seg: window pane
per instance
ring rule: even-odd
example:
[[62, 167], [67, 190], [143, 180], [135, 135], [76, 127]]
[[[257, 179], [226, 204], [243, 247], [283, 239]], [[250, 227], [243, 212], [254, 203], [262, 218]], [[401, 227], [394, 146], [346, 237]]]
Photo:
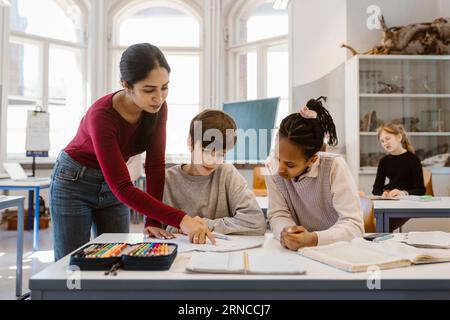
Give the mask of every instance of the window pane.
[[179, 105], [169, 104], [168, 107], [167, 138], [166, 149], [166, 153], [173, 155], [188, 154], [189, 150], [187, 145], [187, 141], [189, 134], [189, 128], [190, 122], [193, 117], [198, 114], [199, 110], [199, 105]]
[[266, 1], [257, 7], [252, 12], [245, 14], [240, 22], [240, 42], [249, 42], [269, 38], [276, 36], [288, 34], [288, 14], [287, 10], [279, 10], [273, 9], [273, 1]]
[[193, 55], [174, 55], [166, 54], [166, 58], [171, 68], [168, 101], [169, 104], [192, 104], [199, 105], [200, 75], [199, 56]]
[[49, 100], [56, 100], [61, 103], [66, 104], [67, 100], [82, 96], [81, 84], [82, 84], [81, 56], [78, 50], [55, 47], [50, 47], [49, 66]]
[[257, 57], [256, 52], [248, 52], [250, 53], [242, 54], [238, 55], [238, 72], [239, 78], [238, 85], [238, 100], [251, 100], [257, 98]]
[[286, 45], [281, 46], [269, 48], [267, 55], [267, 90], [268, 96], [280, 96], [286, 98], [288, 97], [289, 76], [289, 72], [288, 67], [289, 63], [288, 50]]
[[162, 46], [192, 47], [196, 47], [200, 45], [200, 30], [198, 21], [193, 17], [181, 11], [172, 8], [164, 7], [151, 7], [138, 12], [124, 20], [119, 27], [119, 44], [126, 46], [137, 43], [147, 42]]
[[66, 146], [74, 136], [78, 127], [85, 110], [83, 99], [84, 93], [82, 79], [81, 52], [77, 50], [66, 49], [57, 47], [50, 47], [49, 83], [49, 92], [50, 102], [49, 106], [50, 120], [50, 156], [57, 156], [60, 150]]
[[11, 7], [10, 24], [11, 30], [52, 38], [73, 42], [81, 42], [82, 36], [82, 16], [79, 7], [71, 0], [11, 0]]
[[288, 108], [289, 72], [288, 66], [289, 64], [288, 49], [286, 45], [269, 48], [267, 55], [267, 91], [268, 97], [274, 97], [279, 96], [282, 98], [279, 106], [276, 125], [278, 126], [283, 118], [287, 116], [289, 112]]
[[9, 95], [18, 96], [31, 98], [35, 98], [40, 96], [39, 78], [40, 74], [39, 66], [41, 65], [40, 50], [38, 46], [29, 44], [22, 44], [10, 43], [9, 86]]
[[170, 77], [169, 94], [167, 99], [169, 111], [168, 113], [167, 134], [167, 144], [166, 153], [173, 155], [185, 154], [189, 153], [187, 146], [187, 142], [190, 120], [199, 112], [200, 90], [200, 79], [199, 56], [191, 55], [175, 55], [167, 54], [166, 57], [170, 66], [172, 71]]

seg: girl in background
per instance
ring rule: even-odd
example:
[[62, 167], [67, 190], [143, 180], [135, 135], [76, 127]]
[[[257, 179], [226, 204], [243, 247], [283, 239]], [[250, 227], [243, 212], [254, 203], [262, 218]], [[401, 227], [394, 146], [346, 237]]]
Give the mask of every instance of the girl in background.
[[[410, 195], [424, 195], [426, 190], [424, 185], [423, 172], [420, 160], [414, 153], [414, 149], [409, 140], [402, 126], [396, 125], [392, 123], [388, 123], [381, 126], [378, 130], [378, 137], [382, 146], [388, 154], [380, 160], [372, 193], [375, 195], [381, 195], [385, 197], [398, 197]], [[390, 228], [390, 232], [400, 227], [409, 220], [396, 218], [391, 220]], [[386, 185], [386, 178], [390, 180]]]

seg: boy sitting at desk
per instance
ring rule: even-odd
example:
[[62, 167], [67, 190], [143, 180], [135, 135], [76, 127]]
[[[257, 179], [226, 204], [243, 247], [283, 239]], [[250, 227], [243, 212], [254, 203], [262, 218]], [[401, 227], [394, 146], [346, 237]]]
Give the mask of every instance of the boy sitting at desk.
[[[191, 153], [191, 164], [175, 165], [167, 170], [163, 199], [164, 203], [184, 211], [207, 225], [210, 231], [226, 234], [253, 235], [263, 235], [266, 230], [266, 221], [253, 193], [249, 190], [245, 179], [232, 164], [222, 163], [227, 151], [233, 148], [236, 141], [236, 125], [233, 119], [227, 114], [219, 110], [207, 109], [193, 118], [190, 124], [188, 146]], [[150, 236], [160, 238], [170, 238], [174, 236], [169, 232], [178, 232], [173, 227], [169, 227], [165, 230], [161, 229], [159, 223], [147, 218], [144, 233]], [[205, 243], [205, 239], [194, 239], [194, 243]]]

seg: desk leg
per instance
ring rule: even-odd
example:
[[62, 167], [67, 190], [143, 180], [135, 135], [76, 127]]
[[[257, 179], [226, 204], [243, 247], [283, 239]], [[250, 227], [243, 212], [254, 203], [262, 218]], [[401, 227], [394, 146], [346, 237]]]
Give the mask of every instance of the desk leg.
[[16, 295], [17, 297], [21, 296], [22, 292], [22, 275], [23, 269], [22, 271], [23, 255], [23, 241], [24, 219], [24, 201], [20, 201], [20, 204], [18, 205], [17, 226], [17, 256], [16, 267], [17, 265], [16, 274]]
[[378, 233], [382, 233], [384, 229], [384, 212], [380, 211], [376, 212], [375, 211], [376, 225], [376, 232]]
[[31, 230], [33, 221], [32, 214], [34, 206], [34, 201], [33, 203], [34, 196], [34, 192], [33, 190], [29, 190], [28, 193], [28, 208], [27, 225], [26, 230]]
[[34, 225], [33, 244], [33, 250], [36, 251], [39, 249], [39, 219], [40, 199], [40, 189], [36, 187], [35, 194], [35, 198], [34, 217]]
[[382, 232], [391, 232], [389, 231], [390, 229], [390, 218], [391, 218], [389, 214], [385, 212], [384, 215], [384, 227], [383, 225], [384, 231]]

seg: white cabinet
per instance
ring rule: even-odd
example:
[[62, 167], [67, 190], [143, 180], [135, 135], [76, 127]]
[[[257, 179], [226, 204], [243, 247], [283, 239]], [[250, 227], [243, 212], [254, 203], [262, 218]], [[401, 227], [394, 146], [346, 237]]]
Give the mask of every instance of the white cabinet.
[[[376, 130], [381, 123], [394, 122], [403, 124], [416, 151], [416, 155], [421, 159], [424, 166], [430, 168], [434, 175], [444, 175], [443, 183], [450, 184], [450, 55], [437, 56], [399, 55], [359, 55], [348, 60], [346, 64], [345, 77], [346, 91], [345, 124], [346, 148], [347, 160], [356, 180], [359, 181], [360, 175], [375, 175], [379, 160], [386, 154], [378, 142]], [[365, 177], [365, 181], [370, 180]]]

